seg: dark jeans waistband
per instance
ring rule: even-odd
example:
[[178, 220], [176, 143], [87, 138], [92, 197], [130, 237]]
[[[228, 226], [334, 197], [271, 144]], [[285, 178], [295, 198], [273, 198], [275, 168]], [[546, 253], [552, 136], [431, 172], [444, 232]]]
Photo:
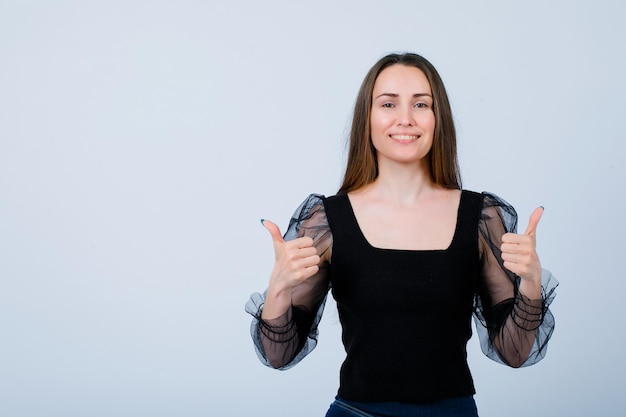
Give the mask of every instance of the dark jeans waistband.
[[392, 402], [381, 402], [363, 403], [344, 400], [338, 397], [333, 401], [325, 417], [439, 417], [478, 417], [476, 406], [473, 396], [469, 396], [442, 400], [436, 402], [425, 404], [415, 404]]

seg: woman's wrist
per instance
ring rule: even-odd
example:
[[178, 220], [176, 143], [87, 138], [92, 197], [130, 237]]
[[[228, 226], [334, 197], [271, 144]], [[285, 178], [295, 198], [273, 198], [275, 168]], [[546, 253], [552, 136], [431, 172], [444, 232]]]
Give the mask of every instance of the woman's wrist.
[[523, 295], [529, 299], [534, 300], [541, 299], [541, 272], [537, 273], [531, 278], [526, 279], [522, 278], [520, 283], [519, 290]]
[[285, 288], [270, 285], [267, 290], [261, 318], [266, 320], [269, 319], [273, 319], [282, 316], [291, 306], [291, 291]]

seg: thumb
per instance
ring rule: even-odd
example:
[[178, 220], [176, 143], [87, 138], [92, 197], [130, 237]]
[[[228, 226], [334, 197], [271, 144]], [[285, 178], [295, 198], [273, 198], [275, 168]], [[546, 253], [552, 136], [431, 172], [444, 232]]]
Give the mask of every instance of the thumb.
[[272, 222], [271, 221], [262, 219], [261, 222], [264, 227], [268, 230], [271, 236], [274, 243], [275, 244], [284, 242], [282, 235], [278, 226]]
[[537, 226], [543, 214], [544, 210], [543, 206], [536, 208], [531, 215], [529, 221], [525, 234], [533, 236], [537, 234], [536, 233]]

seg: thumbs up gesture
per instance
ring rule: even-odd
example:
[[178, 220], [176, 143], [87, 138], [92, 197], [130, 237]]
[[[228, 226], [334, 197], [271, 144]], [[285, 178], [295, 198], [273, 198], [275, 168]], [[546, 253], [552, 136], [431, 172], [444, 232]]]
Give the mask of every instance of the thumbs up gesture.
[[536, 250], [536, 229], [544, 210], [543, 207], [538, 207], [531, 215], [529, 221], [528, 226], [524, 234], [507, 233], [503, 235], [502, 240], [501, 250], [505, 268], [518, 275], [527, 286], [530, 284], [538, 291], [541, 283], [541, 265]]
[[262, 220], [262, 224], [270, 233], [273, 243], [275, 255], [275, 264], [270, 279], [268, 292], [281, 293], [290, 293], [293, 288], [318, 272], [319, 268], [320, 260], [317, 250], [313, 245], [313, 239], [307, 236], [288, 241], [284, 240], [278, 226], [270, 221], [266, 220]]

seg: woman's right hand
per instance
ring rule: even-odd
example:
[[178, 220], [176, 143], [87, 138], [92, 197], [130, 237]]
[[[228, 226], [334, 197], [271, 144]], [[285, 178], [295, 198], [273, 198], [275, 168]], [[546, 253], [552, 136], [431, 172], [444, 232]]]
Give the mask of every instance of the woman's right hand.
[[311, 238], [307, 236], [288, 241], [284, 240], [278, 226], [269, 220], [262, 220], [262, 224], [269, 232], [272, 238], [275, 254], [275, 264], [271, 275], [262, 316], [266, 320], [282, 315], [291, 306], [291, 290], [305, 281], [319, 271], [320, 258]]

